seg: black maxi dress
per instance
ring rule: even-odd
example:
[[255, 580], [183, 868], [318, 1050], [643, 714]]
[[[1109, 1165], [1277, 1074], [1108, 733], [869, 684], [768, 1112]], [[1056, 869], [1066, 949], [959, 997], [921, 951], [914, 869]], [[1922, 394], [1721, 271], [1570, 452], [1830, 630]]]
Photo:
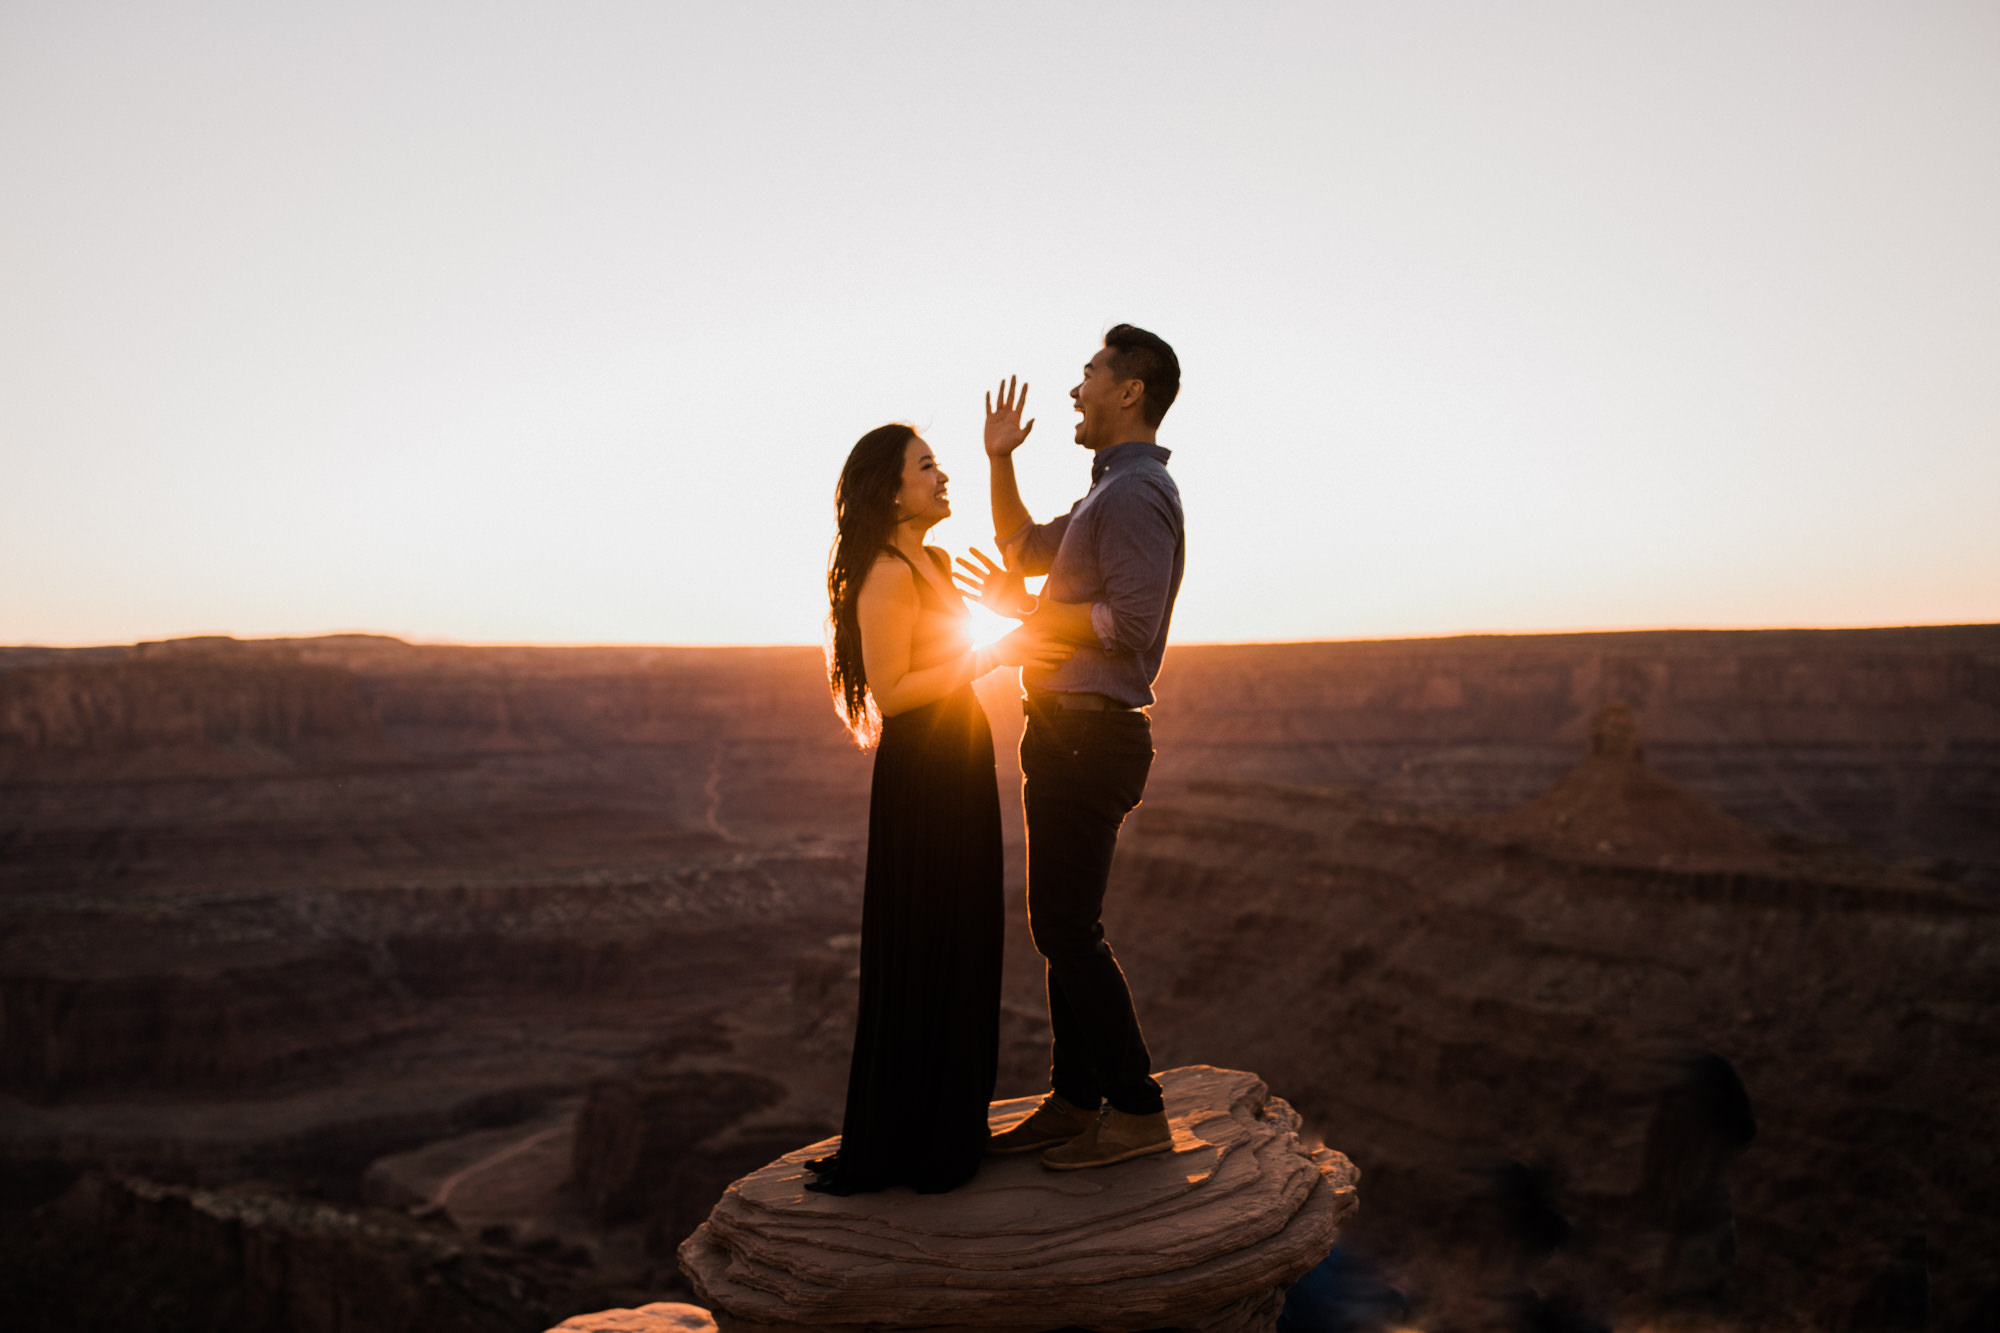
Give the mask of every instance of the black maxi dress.
[[[995, 1087], [1004, 930], [1002, 836], [993, 742], [983, 709], [969, 684], [938, 701], [884, 719], [873, 768], [864, 894], [859, 1011], [839, 1152], [817, 1165], [817, 1190], [841, 1195], [909, 1185], [921, 1192], [947, 1192], [973, 1177], [988, 1139], [987, 1113]], [[954, 588], [950, 598], [912, 565], [924, 618], [943, 615], [964, 622], [969, 614]]]

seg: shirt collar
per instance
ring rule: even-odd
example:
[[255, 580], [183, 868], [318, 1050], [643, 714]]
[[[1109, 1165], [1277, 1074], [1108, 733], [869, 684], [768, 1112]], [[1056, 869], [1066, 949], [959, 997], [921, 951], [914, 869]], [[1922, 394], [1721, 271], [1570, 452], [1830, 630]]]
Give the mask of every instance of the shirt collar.
[[1141, 441], [1128, 441], [1099, 451], [1094, 455], [1091, 467], [1091, 481], [1094, 486], [1111, 468], [1134, 460], [1149, 459], [1165, 466], [1171, 455], [1171, 451], [1154, 443]]

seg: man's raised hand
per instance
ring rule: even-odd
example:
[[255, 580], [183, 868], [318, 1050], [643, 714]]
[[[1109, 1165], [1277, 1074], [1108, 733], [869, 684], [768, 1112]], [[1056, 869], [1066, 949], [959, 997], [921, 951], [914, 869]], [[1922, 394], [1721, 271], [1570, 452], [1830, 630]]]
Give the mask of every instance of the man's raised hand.
[[990, 458], [1008, 457], [1027, 437], [1035, 423], [1031, 418], [1024, 426], [1020, 421], [1027, 394], [1027, 384], [1022, 382], [1016, 392], [1014, 376], [1000, 383], [998, 391], [999, 407], [994, 406], [995, 393], [986, 394], [986, 420], [984, 430], [984, 448]]

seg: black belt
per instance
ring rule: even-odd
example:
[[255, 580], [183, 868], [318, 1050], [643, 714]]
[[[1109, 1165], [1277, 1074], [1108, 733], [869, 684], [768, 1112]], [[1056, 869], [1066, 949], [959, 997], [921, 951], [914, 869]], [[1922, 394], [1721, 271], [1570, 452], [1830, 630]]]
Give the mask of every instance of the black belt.
[[1038, 710], [1055, 710], [1101, 712], [1143, 712], [1142, 708], [1127, 705], [1106, 695], [1089, 692], [1061, 691], [1036, 691], [1023, 698], [1024, 710], [1031, 714]]

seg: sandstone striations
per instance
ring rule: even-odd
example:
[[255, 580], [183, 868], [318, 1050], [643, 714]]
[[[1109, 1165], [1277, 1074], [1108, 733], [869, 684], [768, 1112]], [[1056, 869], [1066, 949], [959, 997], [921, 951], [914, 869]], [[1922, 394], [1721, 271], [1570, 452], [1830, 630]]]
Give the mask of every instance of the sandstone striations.
[[[0, 887], [87, 884], [124, 891], [259, 861], [268, 878], [314, 869], [358, 877], [441, 861], [535, 864], [670, 838], [855, 838], [865, 815], [866, 764], [831, 719], [818, 649], [553, 649], [420, 646], [365, 635], [282, 641], [196, 640], [121, 649], [0, 649]], [[1161, 756], [1150, 786], [1156, 801], [1201, 778], [1362, 787], [1394, 803], [1488, 814], [1522, 804], [1563, 775], [1600, 705], [1628, 701], [1658, 770], [1743, 820], [1809, 837], [1847, 839], [1889, 858], [1956, 859], [2000, 885], [2000, 626], [1837, 631], [1669, 631], [1315, 644], [1194, 646], [1170, 649], [1155, 716]], [[998, 676], [984, 693], [1001, 742], [1003, 779], [1019, 716]]]
[[1190, 780], [1225, 779], [1364, 789], [1386, 803], [1468, 813], [1498, 813], [1546, 790], [1569, 769], [1599, 707], [1626, 701], [1658, 771], [1742, 820], [1809, 838], [1847, 840], [1890, 859], [1954, 859], [2000, 889], [2000, 625], [1875, 630], [1659, 631], [1312, 644], [1196, 646], [1170, 649], [1155, 711], [1161, 761], [1150, 794], [1168, 798]]
[[771, 1079], [740, 1071], [694, 1072], [642, 1067], [631, 1074], [599, 1080], [591, 1086], [577, 1130], [572, 1175], [593, 1213], [602, 1221], [615, 1222], [647, 1215], [663, 1200], [674, 1198], [682, 1174], [700, 1163], [702, 1143], [746, 1116], [782, 1101], [788, 1089]]
[[675, 1302], [656, 1302], [634, 1309], [615, 1309], [571, 1317], [546, 1333], [713, 1333], [717, 1326], [709, 1312], [688, 1304]]
[[[923, 1196], [905, 1189], [836, 1199], [803, 1191], [805, 1160], [831, 1149], [831, 1141], [795, 1151], [731, 1186], [706, 1223], [680, 1248], [683, 1269], [724, 1330], [985, 1328], [1027, 1331], [1074, 1325], [1111, 1332], [1168, 1326], [1212, 1330], [1260, 1329], [1276, 1317], [1284, 1289], [1321, 1260], [1356, 1203], [1358, 1174], [1344, 1156], [1300, 1139], [1296, 1115], [1252, 1074], [1192, 1066], [1161, 1074], [1175, 1136], [1174, 1152], [1076, 1176], [1048, 1172], [1031, 1158], [990, 1159], [973, 1182], [947, 1195]], [[1036, 1098], [994, 1104], [993, 1122], [1001, 1128], [1031, 1111]]]
[[[1312, 1126], [1337, 1139], [1371, 1175], [1373, 1202], [1359, 1232], [1429, 1304], [1426, 1322], [1477, 1324], [1482, 1256], [1496, 1245], [1467, 1206], [1509, 1160], [1546, 1173], [1577, 1237], [1553, 1270], [1585, 1306], [1644, 1319], [1678, 1291], [1675, 1220], [1648, 1182], [1649, 1126], [1669, 1122], [1687, 1068], [1715, 1057], [1740, 1076], [1756, 1118], [1755, 1144], [1734, 1161], [1718, 1227], [1736, 1238], [1736, 1268], [1720, 1261], [1701, 1290], [1756, 1323], [1800, 1316], [1842, 1322], [1911, 1237], [1926, 1236], [1936, 1308], [1959, 1316], [2000, 1283], [1992, 1181], [2000, 1178], [1985, 1108], [2000, 1103], [1994, 1034], [2000, 1031], [2000, 903], [1836, 851], [1776, 848], [1640, 766], [1632, 751], [1595, 755], [1543, 802], [1493, 821], [1386, 810], [1358, 793], [1239, 783], [1198, 784], [1180, 801], [1142, 807], [1123, 841], [1106, 914], [1158, 1058], [1251, 1065], [1282, 1082]], [[1671, 855], [1644, 840], [1603, 848], [1605, 830], [1649, 827], [1641, 812], [1664, 805]], [[1582, 850], [1532, 840], [1565, 812], [1597, 822]]]
[[[482, 1243], [494, 1265], [581, 1255], [567, 1309], [589, 1308], [658, 1267], [644, 1240], [653, 1218], [602, 1223], [570, 1188], [575, 1121], [586, 1090], [787, 980], [796, 955], [851, 927], [860, 883], [848, 818], [865, 810], [865, 759], [842, 739], [800, 653], [749, 651], [680, 655], [417, 649], [390, 639], [343, 638], [275, 644], [198, 641], [107, 652], [0, 652], [0, 1238], [19, 1255], [36, 1245], [29, 1209], [92, 1167], [282, 1204], [299, 1193], [352, 1205], [373, 1198]], [[266, 1267], [245, 1276], [245, 1302], [280, 1302], [305, 1272]], [[185, 1209], [163, 1212], [197, 1251], [227, 1238]], [[694, 1140], [651, 1140], [635, 1165], [688, 1158]], [[61, 1305], [9, 1312], [25, 1328], [61, 1326]], [[726, 1181], [688, 1180], [694, 1223]], [[153, 1214], [105, 1213], [105, 1232], [145, 1230]], [[261, 1326], [217, 1309], [203, 1327]], [[490, 1326], [524, 1328], [526, 1306]], [[160, 1280], [142, 1263], [132, 1283]]]
[[1514, 841], [1556, 854], [1613, 857], [1628, 861], [1739, 863], [1777, 853], [1784, 840], [1726, 814], [1710, 801], [1649, 767], [1629, 708], [1620, 701], [1604, 707], [1593, 721], [1588, 756], [1548, 791], [1516, 809], [1486, 821], [1484, 827], [1503, 841]]
[[235, 645], [236, 650], [189, 650], [167, 654], [136, 654], [127, 660], [50, 663], [0, 673], [0, 779], [142, 780], [170, 777], [235, 777], [285, 771], [306, 764], [392, 763], [404, 757], [381, 737], [380, 719], [362, 697], [357, 676], [337, 666], [302, 662], [291, 656]]
[[[857, 1000], [859, 937], [848, 933], [799, 953], [789, 985], [753, 995], [703, 1026], [689, 1028], [638, 1062], [592, 1083], [575, 1124], [572, 1191], [600, 1222], [640, 1224], [648, 1254], [668, 1263], [731, 1182], [798, 1146], [835, 1133], [842, 1119]], [[1039, 1010], [1009, 1001], [1002, 1006], [1000, 1084], [1009, 1088], [1033, 1088], [1045, 1077], [1049, 1026]]]
[[[323, 1072], [376, 1046], [438, 1030], [452, 1001], [518, 1002], [542, 995], [574, 1007], [642, 997], [681, 998], [687, 1008], [707, 1007], [703, 985], [718, 975], [772, 980], [786, 974], [791, 954], [846, 923], [857, 890], [856, 869], [844, 855], [776, 849], [501, 879], [489, 873], [461, 879], [339, 889], [299, 886], [288, 894], [255, 891], [0, 903], [0, 914], [20, 923], [0, 944], [0, 1080], [44, 1103], [84, 1090], [233, 1088]], [[663, 955], [690, 954], [677, 968], [662, 969]]]
[[199, 1189], [90, 1174], [41, 1212], [34, 1227], [6, 1236], [8, 1328], [134, 1328], [156, 1333], [241, 1333], [282, 1328], [289, 1333], [356, 1333], [360, 1330], [433, 1330], [437, 1333], [535, 1333], [591, 1299], [640, 1300], [640, 1292], [608, 1283], [562, 1254], [517, 1254], [392, 1213], [282, 1197], [247, 1188]]
[[[1579, 1236], [1559, 1260], [1600, 1284], [1659, 1291], [1662, 1198], [1734, 1215], [1744, 1309], [1821, 1288], [1838, 1320], [1925, 1241], [1940, 1312], [1958, 1318], [2000, 1205], [1975, 1109], [1996, 1099], [1991, 891], [2000, 887], [2000, 626], [1896, 630], [1562, 635], [1172, 649], [1154, 716], [1161, 759], [1121, 852], [1109, 921], [1160, 1056], [1260, 1069], [1371, 1171], [1371, 1211], [1352, 1233], [1392, 1257], [1411, 1288], [1446, 1286], [1479, 1185], [1461, 1162], [1539, 1162]], [[13, 1226], [91, 1167], [260, 1197], [390, 1205], [481, 1248], [481, 1264], [587, 1256], [594, 1307], [679, 1293], [668, 1257], [731, 1180], [837, 1125], [848, 1048], [868, 765], [832, 719], [817, 649], [474, 649], [338, 636], [252, 643], [213, 639], [86, 650], [0, 649], [0, 1280], [22, 1273]], [[1721, 1181], [1663, 1182], [1657, 1128], [1703, 1100], [1674, 1081], [1712, 1056], [1747, 1088], [1758, 1132]], [[1012, 899], [1002, 1089], [1038, 1087], [1049, 1033], [1018, 894]], [[181, 1207], [97, 1213], [143, 1283], [165, 1227], [187, 1228], [190, 1260], [232, 1233]], [[998, 674], [983, 687], [1009, 793], [1020, 710]], [[1645, 751], [1610, 743], [1572, 772], [1600, 707], [1622, 700]], [[657, 1116], [649, 1108], [718, 1088], [717, 1115]], [[254, 1281], [310, 1283], [315, 1245]], [[55, 1306], [9, 1312], [25, 1328], [70, 1326]], [[1019, 811], [1010, 798], [1012, 881], [1019, 888]], [[191, 1308], [187, 1327], [236, 1326]]]

